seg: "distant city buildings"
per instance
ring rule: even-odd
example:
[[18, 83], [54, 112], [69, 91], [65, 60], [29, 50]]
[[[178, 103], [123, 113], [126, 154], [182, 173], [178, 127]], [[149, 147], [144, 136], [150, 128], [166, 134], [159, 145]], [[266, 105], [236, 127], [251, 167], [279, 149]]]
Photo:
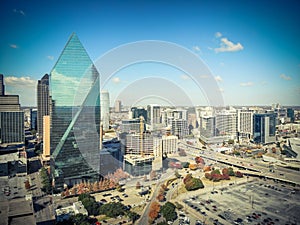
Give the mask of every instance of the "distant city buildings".
[[101, 120], [103, 124], [103, 130], [105, 131], [109, 130], [110, 112], [109, 110], [110, 104], [109, 92], [105, 90], [101, 91], [100, 101], [101, 107]]
[[154, 131], [161, 123], [161, 107], [158, 105], [152, 104], [147, 106], [147, 122], [149, 129], [149, 130]]

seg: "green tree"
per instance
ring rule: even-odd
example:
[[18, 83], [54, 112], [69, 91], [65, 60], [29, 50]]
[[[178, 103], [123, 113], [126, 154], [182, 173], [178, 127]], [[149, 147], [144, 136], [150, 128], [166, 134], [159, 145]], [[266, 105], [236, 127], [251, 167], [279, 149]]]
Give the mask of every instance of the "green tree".
[[138, 218], [139, 220], [140, 215], [135, 212], [131, 211], [127, 211], [126, 214], [126, 216], [134, 223]]
[[99, 212], [101, 214], [103, 214], [109, 217], [116, 217], [120, 215], [124, 215], [125, 214], [124, 205], [121, 203], [117, 202], [111, 202], [101, 206]]
[[231, 176], [235, 176], [235, 174], [232, 167], [229, 167], [228, 170], [228, 175]]
[[165, 203], [161, 208], [160, 211], [165, 219], [168, 221], [173, 221], [177, 218], [177, 214], [175, 210], [176, 208], [176, 207], [173, 203], [169, 202]]

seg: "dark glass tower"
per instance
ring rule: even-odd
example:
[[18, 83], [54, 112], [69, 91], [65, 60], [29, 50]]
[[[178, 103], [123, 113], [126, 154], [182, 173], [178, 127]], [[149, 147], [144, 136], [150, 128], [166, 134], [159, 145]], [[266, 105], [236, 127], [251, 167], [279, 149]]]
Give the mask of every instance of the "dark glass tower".
[[54, 181], [57, 188], [62, 188], [64, 184], [71, 185], [86, 180], [94, 181], [99, 179], [100, 173], [99, 171], [100, 163], [99, 145], [100, 141], [99, 131], [100, 121], [99, 74], [93, 64], [87, 53], [80, 42], [76, 34], [72, 34], [59, 58], [51, 72], [50, 77], [50, 86], [52, 101], [51, 130], [50, 140], [51, 142], [51, 167]]
[[4, 82], [4, 78], [3, 74], [0, 74], [0, 96], [6, 95], [5, 94], [5, 89]]
[[256, 143], [266, 144], [267, 143], [272, 143], [276, 141], [276, 135], [275, 137], [276, 127], [276, 114], [274, 113], [257, 113], [253, 115], [253, 141]]
[[37, 131], [39, 135], [39, 139], [42, 140], [43, 132], [43, 116], [51, 114], [50, 113], [50, 106], [49, 87], [49, 75], [47, 74], [45, 74], [42, 78], [41, 80], [38, 80], [37, 89]]

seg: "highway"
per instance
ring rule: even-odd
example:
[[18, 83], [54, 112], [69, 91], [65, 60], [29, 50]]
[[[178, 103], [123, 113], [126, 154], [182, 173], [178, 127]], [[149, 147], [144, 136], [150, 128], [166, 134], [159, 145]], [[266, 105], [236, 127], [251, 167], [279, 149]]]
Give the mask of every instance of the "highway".
[[274, 165], [274, 172], [270, 172], [270, 163], [261, 161], [258, 161], [258, 159], [247, 158], [237, 157], [216, 152], [208, 149], [204, 149], [191, 145], [179, 141], [179, 146], [185, 149], [186, 153], [195, 157], [198, 156], [217, 162], [225, 164], [242, 169], [247, 170], [253, 171], [261, 173], [261, 175], [272, 179], [285, 180], [300, 186], [300, 172], [295, 170]]

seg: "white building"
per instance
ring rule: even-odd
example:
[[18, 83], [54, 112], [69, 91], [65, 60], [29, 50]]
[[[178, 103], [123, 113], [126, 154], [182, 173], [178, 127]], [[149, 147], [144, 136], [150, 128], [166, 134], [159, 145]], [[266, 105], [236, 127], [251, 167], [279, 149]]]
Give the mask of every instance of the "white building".
[[109, 130], [109, 121], [110, 119], [109, 114], [110, 100], [108, 91], [104, 91], [106, 90], [102, 91], [101, 92], [100, 98], [101, 116], [101, 120], [103, 124], [103, 130], [105, 131]]
[[154, 156], [156, 157], [161, 156], [164, 154], [175, 154], [178, 150], [178, 137], [174, 135], [163, 135], [162, 138], [155, 138], [154, 141]]
[[140, 134], [141, 133], [137, 133], [133, 134], [127, 134], [125, 138], [125, 154], [144, 155], [152, 155], [153, 153], [153, 137], [150, 133], [146, 133]]
[[237, 116], [236, 111], [232, 109], [233, 110], [225, 110], [217, 113], [216, 116], [216, 135], [219, 136], [230, 136], [231, 139], [236, 139], [237, 131]]
[[77, 201], [79, 202], [74, 202], [73, 205], [66, 207], [58, 209], [55, 210], [56, 221], [61, 221], [69, 219], [70, 216], [73, 215], [82, 214], [88, 216], [88, 212], [87, 211], [84, 207], [81, 201]]
[[253, 130], [253, 113], [255, 112], [245, 109], [239, 109], [237, 113], [237, 130], [239, 134], [240, 137], [250, 139], [252, 138]]

